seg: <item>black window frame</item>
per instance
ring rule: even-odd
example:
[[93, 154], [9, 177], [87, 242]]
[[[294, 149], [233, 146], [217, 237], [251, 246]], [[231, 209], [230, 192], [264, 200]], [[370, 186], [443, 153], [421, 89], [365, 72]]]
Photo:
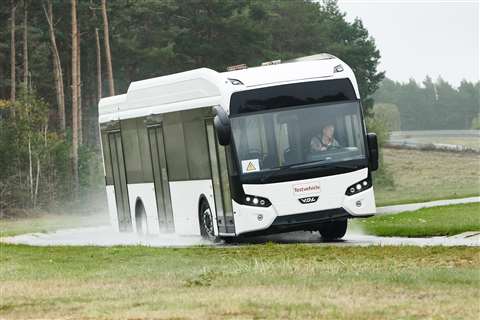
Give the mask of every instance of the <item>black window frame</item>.
[[300, 82], [252, 89], [235, 92], [231, 95], [230, 102], [230, 116], [248, 113], [264, 111], [281, 108], [288, 108], [305, 105], [352, 100], [359, 100], [351, 82], [347, 77], [341, 79], [321, 80], [305, 82]]

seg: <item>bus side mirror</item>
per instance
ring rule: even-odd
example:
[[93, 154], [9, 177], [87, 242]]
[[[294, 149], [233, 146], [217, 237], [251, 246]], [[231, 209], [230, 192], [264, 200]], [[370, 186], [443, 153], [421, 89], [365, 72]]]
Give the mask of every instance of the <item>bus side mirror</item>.
[[377, 135], [374, 133], [369, 133], [367, 134], [367, 138], [369, 153], [369, 167], [371, 171], [374, 171], [378, 169], [379, 161], [378, 144], [377, 139]]
[[215, 114], [214, 121], [214, 126], [217, 134], [219, 145], [226, 146], [230, 144], [231, 133], [231, 129], [230, 120], [225, 110], [220, 106], [216, 106], [213, 110]]

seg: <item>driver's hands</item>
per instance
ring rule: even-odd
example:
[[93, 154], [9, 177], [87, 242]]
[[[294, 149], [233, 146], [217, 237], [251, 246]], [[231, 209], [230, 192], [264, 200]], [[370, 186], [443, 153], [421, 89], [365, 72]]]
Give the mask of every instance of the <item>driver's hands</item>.
[[310, 144], [311, 150], [311, 152], [316, 152], [323, 151], [327, 150], [327, 148], [321, 144], [318, 140], [319, 139], [312, 139]]

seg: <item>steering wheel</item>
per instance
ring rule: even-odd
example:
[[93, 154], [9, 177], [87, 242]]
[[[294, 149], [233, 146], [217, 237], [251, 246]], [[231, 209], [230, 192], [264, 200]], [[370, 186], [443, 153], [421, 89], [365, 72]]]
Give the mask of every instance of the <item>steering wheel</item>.
[[328, 148], [326, 149], [329, 150], [335, 149], [339, 149], [343, 148], [339, 145], [337, 146], [331, 146]]

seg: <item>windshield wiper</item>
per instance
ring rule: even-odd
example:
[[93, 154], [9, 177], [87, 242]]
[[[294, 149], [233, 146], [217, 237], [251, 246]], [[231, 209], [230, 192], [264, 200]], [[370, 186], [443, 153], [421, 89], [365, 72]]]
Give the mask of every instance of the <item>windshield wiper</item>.
[[325, 169], [326, 168], [358, 169], [362, 167], [357, 164], [339, 163], [330, 162], [329, 160], [322, 160], [318, 161], [299, 164], [281, 167], [277, 167], [270, 169], [262, 174], [260, 181], [263, 183], [267, 181], [271, 178], [280, 174], [280, 175], [285, 173], [292, 169], [299, 169], [304, 168], [315, 167], [319, 166]]
[[[323, 164], [324, 165], [328, 165], [329, 168], [337, 168], [354, 169], [359, 168], [357, 164], [337, 163], [331, 162], [327, 160], [321, 160], [319, 161], [311, 162], [294, 165], [290, 166], [289, 168], [297, 169], [302, 168], [315, 167]], [[321, 167], [325, 167], [327, 166], [323, 166]]]
[[289, 168], [297, 169], [299, 168], [312, 167], [317, 166], [326, 162], [328, 163], [328, 160], [319, 160], [319, 161], [303, 163], [299, 164], [297, 164], [289, 166]]
[[276, 167], [271, 169], [262, 175], [260, 181], [263, 183], [269, 179], [277, 174], [277, 173], [282, 172], [281, 168], [280, 167]]
[[358, 169], [360, 166], [356, 164], [332, 164], [332, 167], [338, 168], [353, 169]]

